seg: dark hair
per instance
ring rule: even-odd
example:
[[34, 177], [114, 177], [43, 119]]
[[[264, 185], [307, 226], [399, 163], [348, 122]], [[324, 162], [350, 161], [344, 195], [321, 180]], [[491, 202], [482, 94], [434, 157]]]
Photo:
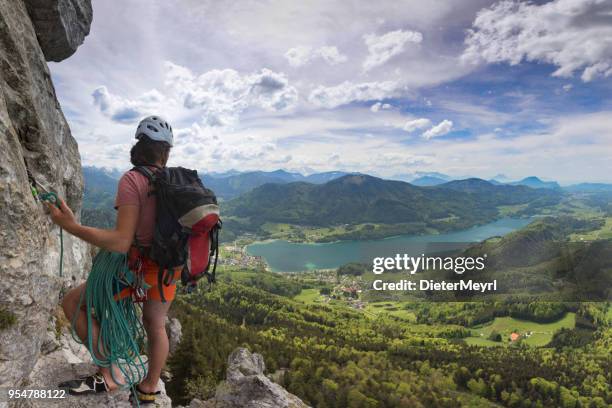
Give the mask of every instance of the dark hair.
[[134, 166], [151, 165], [157, 164], [158, 162], [162, 162], [166, 159], [170, 151], [170, 147], [168, 143], [160, 141], [155, 141], [144, 135], [141, 136], [137, 143], [131, 148], [130, 155], [130, 161]]

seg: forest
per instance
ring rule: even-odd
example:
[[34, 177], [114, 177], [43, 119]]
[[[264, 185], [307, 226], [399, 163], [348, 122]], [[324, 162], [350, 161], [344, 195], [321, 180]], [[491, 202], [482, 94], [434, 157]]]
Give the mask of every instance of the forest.
[[[184, 340], [168, 364], [174, 377], [168, 385], [169, 392], [181, 404], [195, 397], [210, 397], [216, 383], [223, 378], [226, 357], [235, 346], [244, 346], [263, 354], [268, 369], [287, 389], [314, 407], [429, 407], [490, 406], [494, 403], [509, 407], [605, 407], [612, 403], [612, 360], [612, 329], [610, 325], [610, 304], [604, 303], [507, 305], [501, 304], [426, 303], [416, 307], [419, 322], [408, 325], [405, 320], [385, 315], [373, 319], [362, 312], [335, 304], [325, 305], [304, 304], [291, 298], [291, 291], [281, 295], [269, 292], [270, 283], [245, 285], [244, 274], [238, 279], [232, 279], [233, 272], [228, 272], [214, 290], [180, 296], [172, 309], [183, 325]], [[468, 345], [464, 341], [471, 331], [459, 323], [476, 321], [486, 307], [493, 307], [497, 315], [503, 313], [549, 317], [573, 309], [584, 323], [580, 328], [559, 331], [547, 347], [529, 347], [520, 343], [490, 348]], [[280, 286], [291, 287], [291, 282]]]

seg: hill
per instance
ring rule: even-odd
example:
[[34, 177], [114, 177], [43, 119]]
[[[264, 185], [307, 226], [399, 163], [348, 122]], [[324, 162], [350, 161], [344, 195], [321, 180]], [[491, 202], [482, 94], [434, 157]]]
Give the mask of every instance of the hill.
[[316, 173], [304, 177], [304, 181], [315, 184], [322, 184], [341, 177], [351, 174], [358, 174], [356, 173], [351, 173], [340, 171], [332, 171], [328, 172]]
[[218, 197], [227, 200], [238, 196], [243, 193], [266, 183], [286, 183], [296, 181], [290, 174], [282, 171], [272, 172], [255, 171], [253, 172], [242, 173], [219, 177], [214, 177], [207, 175], [201, 176], [203, 182], [206, 186], [214, 191]]
[[85, 225], [107, 228], [113, 227], [115, 219], [114, 202], [117, 190], [118, 178], [113, 177], [114, 173], [110, 173], [106, 170], [101, 168], [90, 166], [83, 166], [84, 187], [83, 200], [82, 220]]
[[410, 182], [412, 184], [418, 186], [432, 186], [442, 184], [447, 182], [448, 180], [433, 176], [423, 176], [415, 179]]
[[216, 193], [218, 197], [224, 200], [229, 200], [264, 184], [271, 183], [283, 184], [300, 181], [316, 184], [321, 184], [345, 175], [349, 173], [337, 171], [316, 173], [306, 176], [299, 173], [277, 170], [272, 172], [260, 171], [245, 172], [241, 173], [233, 171], [226, 174], [206, 174], [201, 176], [205, 185]]
[[537, 177], [531, 176], [532, 177], [527, 177], [521, 180], [509, 183], [513, 185], [521, 185], [533, 188], [559, 189], [560, 187], [558, 183], [554, 181], [547, 182], [543, 181]]
[[564, 187], [563, 186], [563, 190], [574, 193], [589, 193], [608, 192], [612, 192], [612, 184], [598, 183], [580, 183], [572, 185]]
[[499, 283], [499, 293], [509, 293], [536, 296], [542, 300], [597, 301], [610, 298], [609, 288], [612, 283], [612, 240], [603, 240], [572, 242], [569, 238], [573, 234], [600, 228], [604, 221], [600, 219], [583, 219], [565, 216], [545, 217], [501, 238], [492, 238], [473, 246], [464, 253], [468, 256], [478, 256], [478, 254], [487, 254], [487, 268], [481, 273], [472, 274], [470, 278], [487, 280], [494, 277]]
[[478, 199], [481, 204], [490, 206], [505, 205], [512, 205], [528, 203], [532, 203], [537, 200], [546, 201], [551, 201], [558, 200], [561, 195], [559, 192], [532, 188], [522, 185], [496, 184], [477, 178], [471, 178], [462, 180], [456, 180], [437, 186], [439, 188], [448, 189], [471, 194], [474, 198]]
[[420, 224], [422, 229], [449, 226], [460, 228], [490, 221], [498, 216], [497, 206], [529, 203], [539, 200], [559, 200], [560, 194], [552, 191], [531, 189], [523, 186], [496, 186], [481, 179], [472, 179], [450, 182], [434, 187], [420, 187], [404, 182], [387, 180], [365, 175], [348, 175], [320, 185], [301, 182], [285, 184], [265, 184], [225, 204], [224, 210], [225, 214], [247, 220], [252, 228], [268, 222], [318, 226], [369, 223], [395, 224], [402, 223]]

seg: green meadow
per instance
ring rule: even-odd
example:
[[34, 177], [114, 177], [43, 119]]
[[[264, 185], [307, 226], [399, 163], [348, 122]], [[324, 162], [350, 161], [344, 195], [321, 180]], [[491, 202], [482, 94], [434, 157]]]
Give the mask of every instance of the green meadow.
[[[570, 312], [557, 321], [550, 323], [541, 323], [510, 317], [497, 317], [491, 322], [472, 327], [472, 336], [465, 339], [466, 343], [471, 345], [490, 346], [508, 345], [512, 343], [510, 340], [510, 334], [514, 332], [521, 335], [520, 342], [531, 346], [545, 346], [551, 341], [554, 333], [562, 328], [574, 328], [576, 320], [575, 313]], [[490, 341], [489, 336], [494, 330], [502, 336], [502, 342]]]

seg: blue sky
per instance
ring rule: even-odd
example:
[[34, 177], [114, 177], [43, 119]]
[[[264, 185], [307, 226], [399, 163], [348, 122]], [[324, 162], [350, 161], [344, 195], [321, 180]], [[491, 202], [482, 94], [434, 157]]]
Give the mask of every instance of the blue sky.
[[161, 114], [174, 126], [176, 143], [170, 163], [207, 171], [284, 169], [306, 173], [333, 170], [359, 171], [385, 177], [409, 179], [419, 172], [439, 172], [456, 176], [490, 177], [501, 173], [512, 179], [533, 175], [566, 183], [581, 181], [612, 182], [612, 0], [561, 0], [529, 2], [476, 0], [402, 1], [231, 1], [93, 0], [94, 20], [89, 37], [70, 59], [50, 65], [58, 95], [85, 164], [123, 169], [129, 167], [129, 151], [139, 119], [150, 114]]

